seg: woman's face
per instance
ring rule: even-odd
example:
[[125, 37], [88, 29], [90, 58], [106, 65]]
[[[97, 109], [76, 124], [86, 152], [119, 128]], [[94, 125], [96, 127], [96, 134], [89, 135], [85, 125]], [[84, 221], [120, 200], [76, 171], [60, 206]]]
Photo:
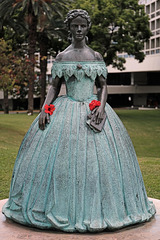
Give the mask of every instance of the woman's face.
[[85, 37], [87, 34], [89, 29], [88, 28], [87, 20], [86, 19], [79, 16], [75, 18], [71, 21], [70, 26], [70, 31], [74, 40], [78, 41], [82, 41]]

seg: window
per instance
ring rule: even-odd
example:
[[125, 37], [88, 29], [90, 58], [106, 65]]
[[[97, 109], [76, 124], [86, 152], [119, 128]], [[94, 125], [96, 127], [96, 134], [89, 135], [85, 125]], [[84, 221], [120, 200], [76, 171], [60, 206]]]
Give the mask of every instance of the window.
[[156, 35], [159, 35], [160, 34], [160, 30], [158, 30], [157, 32], [156, 30]]
[[156, 38], [156, 47], [160, 47], [160, 38]]
[[152, 21], [151, 24], [151, 30], [155, 30], [155, 21]]
[[151, 13], [154, 12], [155, 12], [155, 3], [154, 1], [151, 5]]
[[156, 8], [157, 10], [160, 9], [160, 0], [157, 0], [157, 7]]
[[151, 42], [151, 48], [155, 48], [155, 39], [152, 39]]
[[160, 27], [160, 18], [156, 20], [156, 29], [159, 29]]
[[130, 85], [131, 83], [131, 73], [119, 73], [121, 74], [117, 73], [119, 74], [115, 73], [110, 73], [112, 74], [108, 74], [108, 78], [107, 81], [108, 85]]
[[150, 5], [147, 5], [146, 8], [146, 13], [149, 14], [150, 14]]
[[160, 15], [160, 11], [159, 10], [156, 14], [156, 16], [159, 16]]
[[151, 15], [151, 18], [154, 18], [155, 17], [155, 13]]
[[150, 47], [150, 41], [147, 41], [146, 44], [146, 49], [149, 49]]

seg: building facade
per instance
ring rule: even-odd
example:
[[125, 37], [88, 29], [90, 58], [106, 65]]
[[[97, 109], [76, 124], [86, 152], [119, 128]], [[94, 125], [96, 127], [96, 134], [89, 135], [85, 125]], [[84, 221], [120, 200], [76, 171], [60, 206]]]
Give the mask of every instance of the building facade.
[[146, 13], [149, 15], [149, 24], [152, 35], [149, 41], [145, 43], [144, 49], [144, 53], [146, 54], [145, 60], [141, 63], [134, 59], [134, 57], [126, 54], [118, 54], [126, 59], [125, 70], [120, 71], [110, 66], [108, 68], [108, 83], [109, 101], [114, 107], [119, 105], [123, 106], [141, 106], [156, 107], [156, 108], [160, 106], [160, 0], [140, 0], [138, 4], [144, 4]]

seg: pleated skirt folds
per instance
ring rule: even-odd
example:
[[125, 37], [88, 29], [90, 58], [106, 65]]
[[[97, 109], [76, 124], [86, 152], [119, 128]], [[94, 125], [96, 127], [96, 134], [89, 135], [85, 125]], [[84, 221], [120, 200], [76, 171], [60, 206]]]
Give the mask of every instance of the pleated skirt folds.
[[38, 126], [39, 115], [35, 120], [24, 138], [18, 153], [13, 172], [9, 201], [3, 206], [3, 211], [6, 216], [22, 224], [44, 229], [57, 229], [68, 232], [97, 232], [105, 229], [114, 230], [130, 225], [147, 221], [155, 214], [155, 207], [148, 199], [146, 193], [141, 173], [132, 143], [124, 126], [112, 108], [107, 103], [105, 109], [107, 114], [107, 118], [104, 128], [101, 133], [96, 133], [87, 126], [86, 122], [89, 111], [89, 101], [79, 102], [73, 100], [66, 96], [61, 96], [54, 101], [55, 111], [50, 118], [50, 122], [44, 131], [40, 130]]

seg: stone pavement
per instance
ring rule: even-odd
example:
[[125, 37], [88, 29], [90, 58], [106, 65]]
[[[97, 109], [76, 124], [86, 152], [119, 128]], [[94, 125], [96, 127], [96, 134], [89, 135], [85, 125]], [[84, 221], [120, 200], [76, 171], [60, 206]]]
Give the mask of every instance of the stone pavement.
[[6, 199], [0, 201], [0, 240], [160, 240], [160, 200], [155, 199], [151, 199], [154, 203], [156, 207], [157, 212], [155, 216], [151, 221], [144, 224], [142, 224], [130, 227], [114, 232], [105, 232], [93, 234], [87, 233], [88, 234], [80, 233], [68, 233], [40, 230], [33, 228], [26, 227], [15, 223], [5, 218], [1, 211], [3, 205], [6, 201]]

